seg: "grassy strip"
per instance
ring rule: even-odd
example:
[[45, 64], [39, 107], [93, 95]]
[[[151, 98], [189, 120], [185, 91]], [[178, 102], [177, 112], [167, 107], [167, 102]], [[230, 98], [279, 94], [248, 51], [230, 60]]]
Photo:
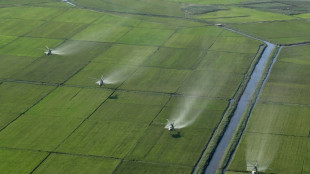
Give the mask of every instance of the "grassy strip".
[[231, 103], [224, 115], [222, 119], [214, 133], [211, 139], [202, 155], [202, 156], [193, 172], [195, 174], [199, 173], [201, 174], [205, 172], [205, 170], [209, 163], [215, 150], [221, 139], [236, 108], [239, 100], [247, 84], [250, 79], [251, 75], [263, 52], [266, 47], [266, 44], [259, 49], [254, 60], [249, 68], [248, 72], [245, 75], [245, 79], [244, 79], [235, 95], [235, 100], [231, 101]]
[[[257, 88], [254, 93], [248, 106], [241, 119], [241, 121], [238, 126], [237, 129], [237, 130], [234, 134], [232, 139], [227, 149], [226, 149], [224, 157], [221, 162], [218, 169], [217, 174], [219, 174], [223, 173], [224, 168], [226, 168], [231, 158], [233, 153], [237, 147], [238, 144], [244, 131], [247, 124], [248, 120], [250, 116], [251, 111], [254, 109], [254, 105], [257, 98], [259, 94], [259, 92], [261, 88]], [[265, 67], [263, 76], [261, 76], [265, 78], [261, 78], [258, 84], [261, 86], [266, 77], [270, 67], [272, 63], [274, 58], [278, 52], [279, 48], [280, 47], [276, 47], [272, 52], [272, 53], [268, 59], [268, 63], [266, 64], [269, 65]]]

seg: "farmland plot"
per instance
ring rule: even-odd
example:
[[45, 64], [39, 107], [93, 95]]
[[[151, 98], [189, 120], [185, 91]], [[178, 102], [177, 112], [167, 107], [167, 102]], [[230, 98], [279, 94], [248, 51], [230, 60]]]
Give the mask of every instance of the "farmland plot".
[[[27, 168], [20, 167], [21, 170], [27, 172], [37, 166], [33, 173], [103, 173], [156, 173], [160, 172], [181, 173], [190, 173], [197, 162], [228, 107], [229, 101], [234, 95], [253, 61], [261, 43], [223, 29], [193, 20], [182, 18], [184, 14], [178, 2], [140, 1], [136, 3], [126, 0], [106, 1], [77, 1], [77, 5], [88, 4], [96, 8], [98, 4], [105, 4], [103, 8], [109, 11], [134, 12], [149, 12], [146, 14], [158, 14], [170, 16], [143, 15], [95, 12], [86, 9], [66, 8], [55, 3], [41, 3], [42, 6], [55, 6], [54, 8], [32, 7], [14, 8], [15, 15], [10, 16], [10, 11], [3, 7], [0, 18], [7, 21], [8, 25], [0, 29], [1, 36], [0, 59], [1, 67], [12, 66], [9, 70], [0, 70], [0, 77], [12, 80], [21, 80], [21, 84], [26, 83], [42, 83], [40, 90], [33, 88], [37, 91], [43, 91], [42, 96], [25, 87], [16, 88], [17, 84], [7, 87], [8, 81], [1, 84], [0, 89], [6, 87], [3, 91], [10, 105], [3, 105], [4, 109], [20, 109], [19, 113], [26, 112], [0, 132], [0, 150], [21, 150], [24, 154], [40, 152], [41, 156], [29, 156], [26, 161], [35, 158]], [[188, 116], [189, 126], [171, 133], [164, 128], [169, 118], [183, 114], [189, 108]], [[40, 48], [46, 45], [53, 49], [55, 54], [47, 57]], [[95, 83], [102, 75], [107, 83], [101, 88]], [[28, 26], [16, 27], [22, 18], [30, 21]], [[54, 9], [37, 18], [34, 18], [41, 10]], [[56, 89], [48, 95], [46, 94], [58, 85]], [[21, 15], [24, 8], [27, 14]], [[24, 88], [28, 94], [21, 93]], [[42, 99], [36, 104], [37, 98]], [[26, 101], [25, 108], [22, 101]], [[31, 109], [25, 112], [32, 105]], [[10, 26], [14, 26], [10, 31]]]
[[13, 83], [5, 82], [0, 85], [0, 104], [1, 102], [0, 108], [1, 112], [0, 113], [0, 129], [1, 129], [15, 119], [21, 114], [28, 109], [46, 95], [51, 91], [54, 87], [51, 86], [47, 87], [40, 85], [35, 85], [19, 83]]
[[93, 157], [77, 156], [73, 155], [55, 154], [51, 154], [47, 159], [34, 173], [50, 173], [48, 172], [57, 173], [68, 173], [72, 174], [77, 173], [92, 173], [92, 174], [105, 172], [106, 173], [112, 173], [115, 168], [119, 164], [120, 160]]
[[233, 24], [231, 25], [232, 27], [237, 29], [246, 33], [252, 34], [261, 38], [263, 38], [275, 43], [280, 44], [289, 44], [296, 43], [305, 42], [310, 40], [308, 29], [309, 29], [310, 23], [309, 21], [299, 20], [292, 20], [290, 21], [280, 21], [274, 22], [260, 23], [238, 24], [239, 25]]
[[260, 98], [250, 118], [244, 134], [231, 163], [228, 168], [229, 171], [246, 171], [246, 167], [247, 163], [255, 161], [260, 165], [262, 171], [276, 173], [307, 173], [309, 164], [309, 98], [309, 84], [307, 78], [309, 62], [308, 55], [306, 54], [309, 50], [309, 46], [301, 46], [297, 47], [286, 47], [282, 49], [267, 82], [264, 87]]
[[16, 150], [10, 149], [0, 148], [0, 152], [1, 154], [0, 159], [1, 165], [0, 167], [1, 173], [5, 174], [16, 173], [29, 173], [49, 154], [45, 152], [26, 151], [24, 150]]
[[[72, 76], [75, 73], [88, 64], [88, 60], [90, 60], [107, 49], [109, 45], [98, 43], [93, 43], [81, 42], [81, 46], [85, 45], [82, 53], [78, 52], [76, 54], [72, 54], [68, 56], [57, 55], [53, 55], [53, 58], [45, 55], [33, 63], [31, 64], [21, 71], [13, 76], [12, 78], [20, 80], [24, 80], [44, 82], [57, 83], [61, 83]], [[72, 48], [74, 51], [80, 48]]]

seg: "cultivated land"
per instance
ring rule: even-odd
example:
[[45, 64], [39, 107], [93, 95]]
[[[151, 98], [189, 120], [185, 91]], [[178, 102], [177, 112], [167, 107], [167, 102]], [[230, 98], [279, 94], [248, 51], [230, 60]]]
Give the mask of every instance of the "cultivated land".
[[308, 96], [309, 96], [309, 83], [306, 77], [309, 72], [309, 50], [310, 46], [301, 46], [297, 47], [283, 47], [273, 68], [269, 78], [263, 89], [261, 96], [251, 116], [247, 127], [231, 163], [228, 168], [229, 171], [246, 171], [246, 162], [257, 162], [264, 168], [266, 173], [309, 173], [309, 129], [310, 119], [308, 115], [310, 111]]
[[[246, 78], [250, 74], [262, 42], [227, 30], [212, 24], [221, 23], [243, 32], [280, 44], [290, 44], [309, 41], [309, 12], [304, 9], [309, 3], [295, 3], [264, 2], [249, 0], [231, 0], [227, 1], [203, 0], [170, 0], [166, 1], [150, 0], [80, 0], [72, 1], [77, 7], [54, 0], [27, 1], [15, 0], [1, 0], [0, 5], [0, 163], [0, 173], [191, 173], [207, 147], [214, 148], [210, 141], [219, 135], [215, 133], [226, 112], [233, 109], [229, 104], [232, 99], [237, 100]], [[283, 48], [252, 115], [247, 128], [227, 173], [245, 172], [247, 156], [262, 156], [260, 160], [270, 165], [266, 172], [279, 173], [310, 173], [309, 138], [309, 84], [309, 45]], [[173, 133], [169, 132], [165, 129], [166, 119], [183, 114], [188, 109], [187, 120], [194, 120], [192, 124]], [[46, 56], [43, 51], [46, 45], [61, 55]], [[109, 83], [100, 88], [95, 82], [103, 75]], [[286, 8], [295, 8], [289, 12], [282, 9], [274, 9], [279, 4]], [[260, 9], [264, 7], [268, 7], [267, 12]]]

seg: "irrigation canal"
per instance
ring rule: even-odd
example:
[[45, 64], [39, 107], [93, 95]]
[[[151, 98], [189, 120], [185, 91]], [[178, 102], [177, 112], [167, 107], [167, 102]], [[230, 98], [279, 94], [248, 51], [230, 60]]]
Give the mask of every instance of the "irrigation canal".
[[232, 29], [224, 27], [226, 29], [252, 38], [258, 40], [263, 41], [267, 46], [264, 51], [260, 59], [255, 67], [253, 72], [239, 101], [236, 109], [225, 132], [218, 145], [205, 171], [205, 174], [214, 174], [218, 168], [220, 163], [224, 156], [225, 152], [228, 147], [233, 136], [238, 126], [242, 116], [246, 111], [249, 104], [256, 90], [257, 89], [261, 90], [264, 84], [259, 85], [260, 80], [267, 77], [271, 70], [272, 66], [271, 65], [267, 75], [263, 77], [265, 68], [266, 68], [269, 58], [276, 46], [273, 44], [243, 33], [241, 33]]

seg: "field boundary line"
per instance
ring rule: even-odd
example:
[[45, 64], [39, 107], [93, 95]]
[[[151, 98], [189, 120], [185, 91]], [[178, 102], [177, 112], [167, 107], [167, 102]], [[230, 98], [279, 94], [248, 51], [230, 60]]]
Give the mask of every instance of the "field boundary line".
[[181, 167], [184, 166], [189, 167], [193, 167], [191, 166], [182, 164], [170, 163], [169, 164], [165, 163], [158, 162], [146, 161], [134, 160], [130, 160], [122, 158], [116, 157], [102, 156], [86, 154], [72, 153], [61, 152], [53, 151], [40, 150], [30, 149], [19, 148], [7, 147], [0, 147], [0, 149], [15, 150], [23, 151], [27, 151], [43, 153], [47, 153], [59, 155], [63, 155], [76, 156], [81, 157], [98, 158], [107, 159], [122, 160], [126, 162], [135, 162], [139, 163], [154, 164], [160, 165], [173, 166], [177, 166]]
[[43, 164], [46, 160], [51, 154], [52, 153], [48, 153], [46, 157], [33, 169], [30, 173], [31, 174], [34, 172], [35, 172], [35, 169], [36, 171], [38, 167], [42, 165], [40, 164]]
[[4, 127], [0, 129], [0, 133], [1, 132], [11, 124], [16, 121], [16, 120], [22, 116], [32, 108], [38, 104], [45, 98], [58, 88], [60, 86], [56, 86], [56, 87], [52, 89], [45, 95], [41, 98], [37, 100], [37, 101], [24, 111], [18, 116], [10, 122], [4, 126]]
[[[304, 166], [307, 159], [307, 156], [309, 152], [309, 148], [307, 148], [307, 151], [304, 155], [302, 167], [301, 174], [303, 174]], [[309, 130], [309, 135], [307, 136], [308, 138], [306, 147], [309, 147], [309, 143], [310, 139], [309, 140], [310, 135], [310, 131]]]
[[104, 100], [102, 100], [104, 101], [100, 103], [96, 109], [94, 109], [94, 111], [81, 122], [73, 131], [58, 144], [54, 149], [55, 152], [64, 142], [76, 132], [76, 130], [80, 128], [82, 124], [92, 116], [105, 102], [116, 92], [114, 91]]
[[250, 131], [244, 131], [247, 133], [257, 134], [268, 135], [280, 136], [291, 137], [304, 138], [308, 138], [309, 136], [309, 134], [304, 136], [300, 135], [292, 135], [279, 133], [275, 133], [269, 132], [270, 133], [264, 132]]

